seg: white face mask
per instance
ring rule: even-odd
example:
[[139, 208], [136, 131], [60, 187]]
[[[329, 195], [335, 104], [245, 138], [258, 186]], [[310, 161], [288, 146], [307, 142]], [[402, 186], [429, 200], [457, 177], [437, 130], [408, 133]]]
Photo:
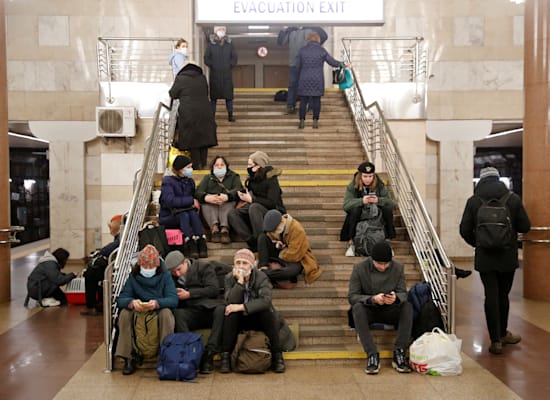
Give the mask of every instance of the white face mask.
[[221, 30], [217, 30], [219, 31], [216, 31], [216, 35], [221, 39], [225, 36], [225, 31]]
[[187, 55], [188, 53], [188, 48], [179, 48], [177, 49], [176, 50], [176, 51], [184, 55]]
[[224, 167], [222, 168], [215, 168], [213, 169], [213, 173], [217, 178], [221, 178], [224, 177], [227, 171], [228, 170]]
[[142, 267], [140, 269], [140, 273], [143, 277], [147, 278], [151, 278], [155, 275], [156, 271], [156, 269], [146, 269]]

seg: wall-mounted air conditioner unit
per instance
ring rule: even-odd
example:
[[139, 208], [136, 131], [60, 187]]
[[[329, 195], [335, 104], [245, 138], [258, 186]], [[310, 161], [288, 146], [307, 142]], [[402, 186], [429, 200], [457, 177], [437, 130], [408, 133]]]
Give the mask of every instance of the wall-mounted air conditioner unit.
[[96, 123], [97, 135], [104, 137], [133, 137], [136, 133], [136, 111], [134, 107], [96, 107]]

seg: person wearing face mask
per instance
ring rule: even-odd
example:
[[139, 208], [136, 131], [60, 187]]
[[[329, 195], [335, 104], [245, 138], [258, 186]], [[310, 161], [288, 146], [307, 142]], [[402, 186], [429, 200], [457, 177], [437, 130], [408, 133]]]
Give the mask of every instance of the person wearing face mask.
[[173, 280], [155, 246], [147, 245], [138, 253], [137, 262], [133, 267], [116, 301], [120, 312], [118, 323], [119, 333], [115, 355], [122, 358], [124, 362], [123, 375], [129, 375], [135, 372], [137, 358], [133, 351], [133, 314], [137, 312], [158, 311], [159, 331], [159, 346], [167, 335], [174, 332], [175, 320], [172, 310], [178, 306], [178, 297]]
[[204, 56], [204, 62], [210, 69], [209, 79], [210, 87], [210, 101], [212, 113], [216, 114], [216, 103], [218, 99], [225, 99], [228, 116], [228, 121], [234, 122], [233, 108], [234, 88], [232, 73], [232, 69], [236, 65], [238, 60], [237, 53], [230, 38], [226, 34], [226, 26], [214, 26], [214, 33], [210, 35], [209, 40]]
[[208, 258], [206, 239], [199, 215], [200, 204], [195, 198], [195, 183], [192, 177], [193, 170], [191, 161], [187, 156], [180, 155], [175, 158], [173, 163], [172, 174], [163, 178], [161, 189], [161, 194], [159, 200], [160, 206], [159, 219], [159, 223], [168, 228], [173, 228], [180, 229], [184, 237], [184, 252], [191, 258]]
[[212, 161], [210, 170], [210, 174], [204, 176], [197, 188], [195, 196], [201, 204], [201, 211], [204, 218], [211, 231], [211, 238], [212, 242], [217, 243], [229, 244], [231, 241], [229, 234], [228, 214], [233, 209], [238, 198], [237, 192], [242, 189], [242, 183], [239, 175], [233, 171], [229, 169], [229, 164], [224, 156], [218, 155]]
[[237, 207], [229, 212], [228, 219], [230, 227], [244, 240], [252, 251], [256, 251], [258, 237], [263, 231], [263, 222], [264, 216], [270, 209], [278, 209], [282, 214], [286, 212], [282, 198], [282, 191], [279, 184], [278, 178], [282, 173], [282, 171], [269, 165], [269, 158], [267, 154], [261, 151], [256, 151], [249, 156], [247, 169], [248, 177], [245, 182], [245, 190], [237, 193], [240, 202]]
[[288, 214], [284, 214], [274, 209], [269, 211], [264, 215], [263, 226], [264, 232], [258, 238], [259, 269], [264, 271], [275, 287], [286, 288], [291, 288], [295, 286], [299, 274], [304, 271], [306, 283], [313, 283], [320, 276], [322, 272], [309, 244], [306, 233], [301, 223]]
[[168, 63], [172, 68], [174, 77], [176, 77], [178, 73], [186, 63], [188, 59], [188, 44], [185, 39], [181, 38], [176, 42], [175, 47], [172, 53], [170, 54]]
[[208, 84], [204, 75], [201, 67], [190, 61], [180, 70], [169, 92], [171, 99], [179, 99], [178, 117], [176, 130], [177, 132], [177, 138], [175, 142], [176, 147], [181, 150], [189, 150], [194, 170], [202, 169], [207, 165], [208, 149], [217, 145], [217, 128], [216, 123], [211, 111], [208, 96]]
[[226, 275], [224, 284], [225, 316], [223, 324], [220, 373], [231, 373], [230, 354], [235, 346], [238, 333], [242, 330], [256, 330], [263, 331], [269, 339], [272, 356], [272, 370], [277, 373], [283, 373], [285, 369], [277, 326], [277, 316], [272, 303], [272, 287], [267, 276], [255, 267], [256, 263], [254, 255], [249, 249], [239, 249], [234, 256], [234, 267], [232, 272]]

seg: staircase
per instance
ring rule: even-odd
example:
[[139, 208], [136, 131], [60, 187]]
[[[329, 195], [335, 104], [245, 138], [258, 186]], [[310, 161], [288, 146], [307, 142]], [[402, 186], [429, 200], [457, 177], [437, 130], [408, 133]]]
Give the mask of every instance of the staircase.
[[[310, 243], [323, 271], [321, 276], [314, 284], [306, 285], [302, 279], [294, 290], [274, 290], [273, 303], [290, 324], [299, 325], [299, 346], [295, 352], [285, 354], [285, 359], [355, 359], [365, 357], [354, 331], [347, 326], [347, 312], [349, 305], [347, 300], [348, 284], [353, 265], [362, 259], [358, 257], [344, 257], [346, 243], [339, 241], [339, 234], [345, 215], [342, 205], [345, 188], [356, 170], [357, 165], [366, 158], [348, 106], [342, 92], [328, 90], [322, 100], [322, 109], [318, 129], [311, 129], [312, 116], [308, 113], [305, 130], [298, 129], [298, 115], [286, 115], [286, 104], [272, 101], [276, 89], [256, 90], [238, 90], [235, 95], [234, 105], [236, 122], [228, 122], [222, 104], [218, 105], [217, 120], [219, 145], [209, 150], [209, 159], [218, 154], [224, 155], [235, 170], [245, 179], [248, 155], [257, 150], [265, 151], [270, 156], [270, 164], [284, 170], [279, 182], [283, 190], [283, 199], [288, 212], [302, 223], [306, 230]], [[397, 239], [392, 242], [396, 259], [405, 265], [408, 286], [423, 280], [398, 211], [394, 210]], [[231, 263], [235, 250], [245, 246], [245, 242], [234, 242], [230, 245], [208, 243], [209, 255], [213, 259]], [[383, 357], [390, 357], [395, 337], [395, 331], [373, 331]], [[195, 175], [198, 183], [206, 171], [197, 171]]]

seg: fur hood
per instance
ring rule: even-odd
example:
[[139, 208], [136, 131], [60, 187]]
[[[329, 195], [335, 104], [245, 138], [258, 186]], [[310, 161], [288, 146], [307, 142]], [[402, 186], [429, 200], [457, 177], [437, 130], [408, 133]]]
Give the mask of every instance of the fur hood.
[[220, 45], [226, 43], [231, 43], [232, 41], [232, 39], [226, 35], [221, 39], [219, 39], [217, 35], [214, 33], [209, 35], [209, 40], [211, 44], [216, 45]]

